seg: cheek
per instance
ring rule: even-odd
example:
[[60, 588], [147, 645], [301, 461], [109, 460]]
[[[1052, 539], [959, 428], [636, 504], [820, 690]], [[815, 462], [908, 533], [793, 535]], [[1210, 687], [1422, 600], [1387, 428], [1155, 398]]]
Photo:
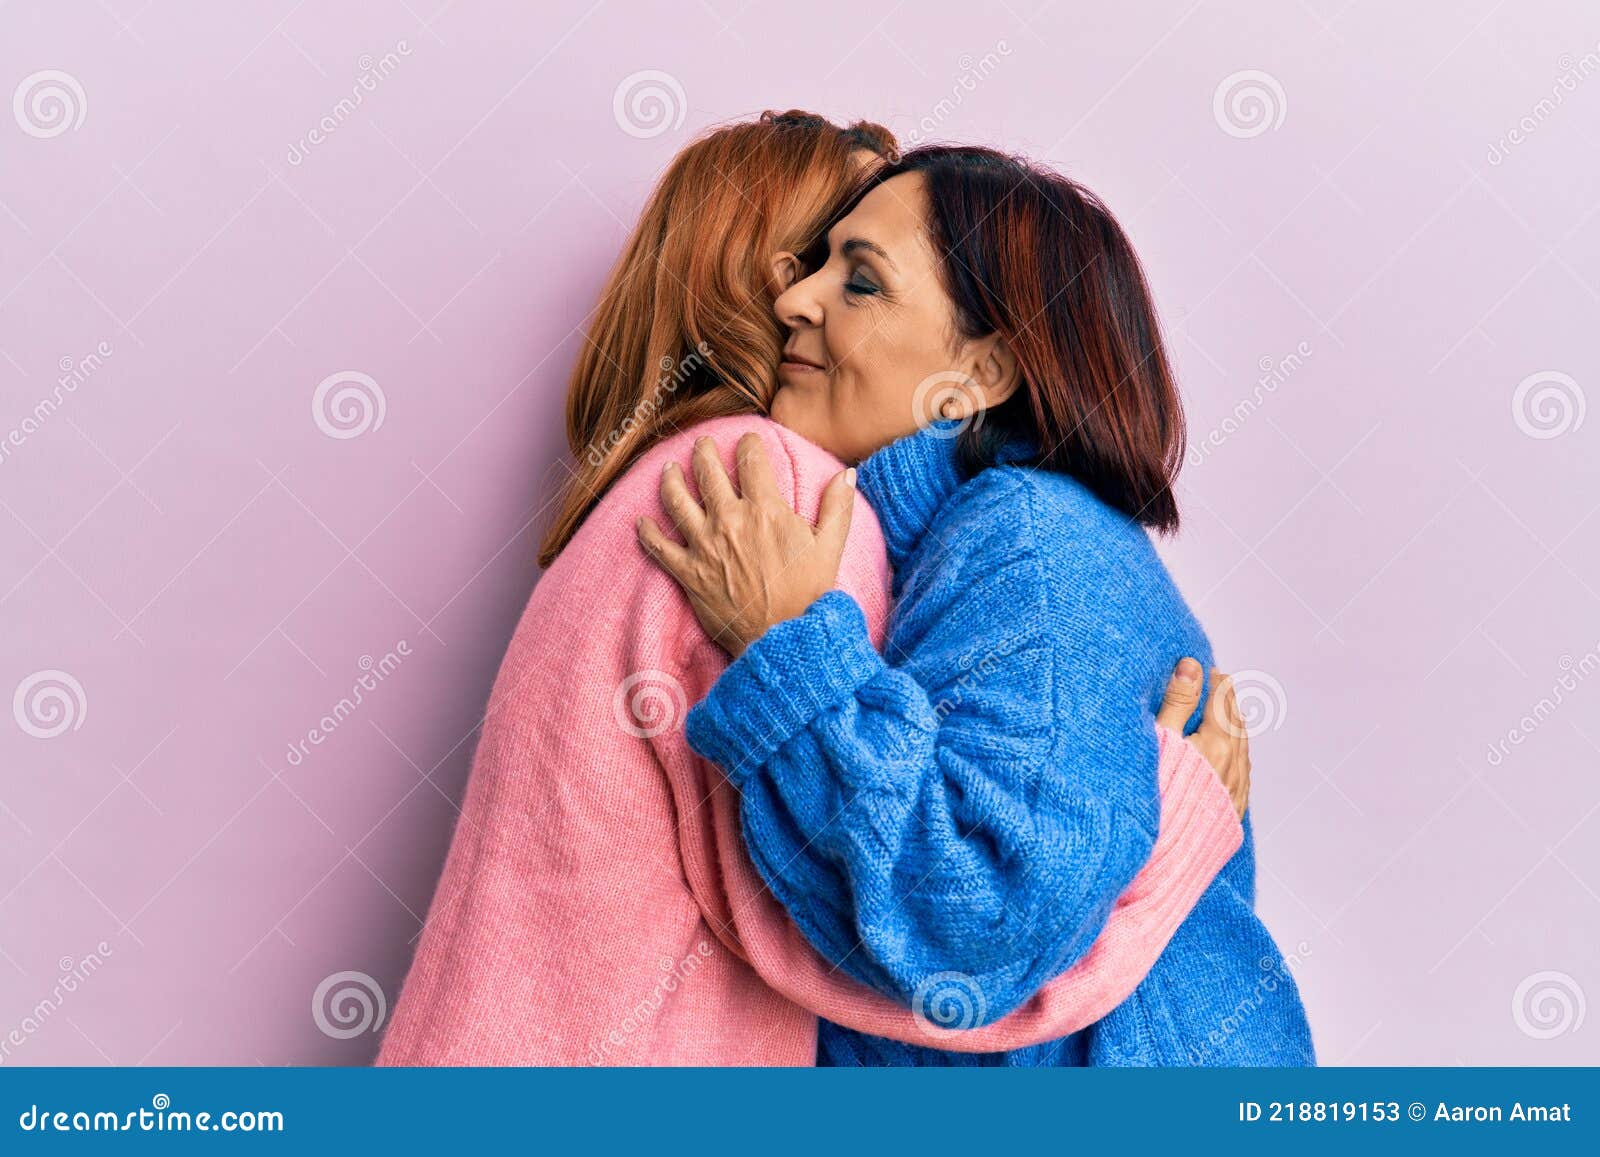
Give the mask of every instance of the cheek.
[[837, 371], [849, 371], [855, 367], [870, 365], [875, 358], [879, 326], [869, 317], [872, 311], [864, 305], [849, 305], [842, 302], [829, 310], [824, 336], [830, 362]]
[[886, 323], [863, 346], [846, 379], [845, 401], [849, 408], [870, 430], [875, 439], [885, 442], [917, 429], [915, 396], [920, 382], [943, 366], [933, 349]]
[[830, 322], [829, 342], [834, 371], [830, 378], [830, 402], [835, 409], [847, 411], [855, 418], [876, 408], [886, 385], [894, 380], [896, 369], [893, 335], [887, 320], [880, 313], [859, 305], [839, 323]]
[[827, 418], [838, 440], [850, 442], [849, 453], [840, 456], [858, 460], [916, 430], [932, 416], [917, 414], [919, 383], [950, 366], [939, 339], [917, 315], [903, 308], [881, 309], [861, 305], [829, 316], [827, 341], [835, 369], [828, 391]]

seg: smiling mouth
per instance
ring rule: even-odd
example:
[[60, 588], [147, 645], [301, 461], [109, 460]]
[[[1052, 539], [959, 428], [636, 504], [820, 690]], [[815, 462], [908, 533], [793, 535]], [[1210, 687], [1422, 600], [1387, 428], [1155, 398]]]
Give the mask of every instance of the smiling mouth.
[[790, 351], [785, 351], [779, 369], [786, 369], [796, 372], [819, 372], [825, 369], [820, 363], [809, 360], [798, 354]]

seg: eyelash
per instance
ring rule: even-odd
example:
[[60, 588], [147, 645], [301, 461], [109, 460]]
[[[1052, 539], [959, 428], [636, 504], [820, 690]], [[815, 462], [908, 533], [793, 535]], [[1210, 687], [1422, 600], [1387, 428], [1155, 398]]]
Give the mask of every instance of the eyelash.
[[854, 296], [872, 296], [881, 293], [881, 287], [865, 281], [857, 281], [853, 275], [844, 285], [844, 289], [847, 294]]

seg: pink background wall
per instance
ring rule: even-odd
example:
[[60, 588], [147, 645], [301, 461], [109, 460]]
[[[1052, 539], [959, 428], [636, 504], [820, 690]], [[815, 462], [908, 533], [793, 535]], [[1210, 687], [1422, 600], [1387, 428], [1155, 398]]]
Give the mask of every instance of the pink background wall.
[[[316, 992], [356, 986], [392, 1005], [439, 870], [492, 675], [536, 572], [533, 556], [561, 468], [560, 397], [588, 307], [646, 192], [670, 155], [706, 125], [792, 104], [884, 120], [903, 135], [990, 142], [1055, 162], [1103, 193], [1135, 235], [1164, 308], [1197, 442], [1183, 485], [1189, 526], [1166, 554], [1253, 706], [1262, 909], [1298, 970], [1326, 1062], [1600, 1062], [1600, 1025], [1582, 1025], [1586, 993], [1600, 995], [1600, 622], [1599, 417], [1583, 420], [1586, 394], [1600, 387], [1600, 13], [1583, 1], [1405, 7], [1371, 2], [937, 5], [828, 0], [801, 8], [738, 4], [266, 3], [12, 0], [0, 16], [0, 215], [0, 639], [0, 1005], [3, 1063], [364, 1063], [377, 1037], [312, 1006]], [[363, 705], [302, 757], [289, 753], [371, 666]], [[628, 78], [665, 94], [665, 118], [629, 111]], [[313, 408], [320, 383], [344, 372], [349, 404]]]

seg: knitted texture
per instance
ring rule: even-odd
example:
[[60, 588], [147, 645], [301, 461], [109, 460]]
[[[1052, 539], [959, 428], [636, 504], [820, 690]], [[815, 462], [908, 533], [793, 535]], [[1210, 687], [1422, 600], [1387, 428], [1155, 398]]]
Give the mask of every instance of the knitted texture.
[[[1211, 668], [1212, 648], [1141, 528], [1065, 475], [1007, 464], [1034, 455], [1026, 441], [1008, 445], [1000, 465], [963, 478], [951, 426], [940, 424], [892, 444], [861, 465], [859, 486], [877, 514], [894, 569], [895, 604], [886, 651], [879, 655], [861, 608], [849, 594], [834, 590], [754, 642], [689, 714], [687, 733], [693, 749], [718, 763], [742, 792], [744, 829], [755, 864], [808, 939], [841, 968], [934, 1024], [965, 1028], [1006, 1016], [1084, 956], [1157, 843], [1162, 746], [1153, 720], [1174, 665], [1185, 654]], [[990, 1055], [955, 1056], [824, 1025], [818, 1055], [825, 1064], [1314, 1064], [1309, 1031], [1293, 978], [1252, 908], [1254, 866], [1247, 826], [1243, 844], [1130, 999], [1078, 1037]], [[1242, 1016], [1239, 1011], [1265, 980], [1273, 987]]]
[[[643, 514], [667, 524], [656, 488], [668, 458], [687, 467], [696, 436], [713, 436], [730, 468], [735, 441], [748, 430], [761, 434], [787, 500], [814, 519], [823, 487], [841, 467], [825, 452], [762, 418], [727, 418], [697, 426], [652, 449], [605, 497], [531, 594], [494, 685], [448, 856], [377, 1060], [381, 1064], [813, 1064], [818, 1016], [880, 1036], [927, 1042], [927, 1031], [909, 1010], [842, 973], [810, 947], [765, 886], [743, 847], [736, 789], [685, 743], [684, 714], [727, 666], [726, 655], [706, 638], [680, 590], [638, 547], [633, 524]], [[1216, 775], [1189, 743], [1174, 735], [1163, 739], [1161, 837], [1151, 861], [1120, 898], [1103, 934], [1085, 959], [1006, 1017], [943, 1046], [993, 1052], [1052, 1039], [1102, 1018], [1131, 992], [1243, 837]], [[861, 606], [868, 640], [881, 641], [887, 619], [890, 579], [883, 539], [871, 510], [859, 499], [838, 583]]]

